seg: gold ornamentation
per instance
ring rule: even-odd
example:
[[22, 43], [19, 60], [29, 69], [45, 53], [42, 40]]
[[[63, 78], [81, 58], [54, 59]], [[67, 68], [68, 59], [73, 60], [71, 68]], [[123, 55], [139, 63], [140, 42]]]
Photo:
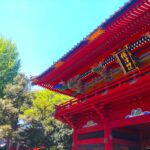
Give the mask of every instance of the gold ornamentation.
[[126, 45], [123, 49], [115, 54], [116, 59], [116, 63], [117, 61], [120, 65], [122, 69], [125, 74], [129, 72], [138, 68], [136, 64], [135, 60], [133, 60], [131, 52], [128, 51], [128, 47]]

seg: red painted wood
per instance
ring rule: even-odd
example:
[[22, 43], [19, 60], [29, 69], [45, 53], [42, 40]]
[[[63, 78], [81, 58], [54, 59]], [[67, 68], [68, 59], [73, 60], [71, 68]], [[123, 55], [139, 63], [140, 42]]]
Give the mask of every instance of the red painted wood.
[[120, 139], [116, 138], [112, 140], [113, 144], [127, 145], [130, 146], [128, 145], [134, 146], [138, 146], [139, 144], [139, 143], [125, 140]]
[[111, 128], [115, 128], [129, 126], [139, 124], [150, 123], [150, 115], [143, 115], [145, 116], [140, 116], [132, 118], [126, 119], [122, 119], [110, 122], [110, 126]]
[[78, 129], [77, 132], [79, 134], [91, 132], [99, 131], [104, 129], [104, 128], [103, 124], [102, 124], [95, 126], [91, 127]]
[[[102, 60], [102, 59], [107, 57], [115, 51], [127, 44], [138, 38], [144, 33], [149, 31], [150, 27], [149, 25], [150, 21], [149, 19], [150, 17], [150, 12], [149, 3], [148, 1], [140, 0], [124, 13], [122, 14], [111, 23], [110, 24], [105, 30], [104, 34], [95, 40], [87, 44], [85, 47], [81, 48], [75, 53], [68, 58], [67, 59], [61, 67], [57, 69], [53, 69], [53, 70], [39, 77], [39, 81], [36, 83], [39, 84], [44, 83], [48, 81], [49, 82], [53, 85], [57, 84], [60, 81], [65, 80], [65, 81], [77, 74], [80, 74], [87, 70], [94, 63], [98, 61], [96, 60]], [[66, 94], [70, 94], [70, 91], [68, 90]]]
[[86, 144], [97, 144], [104, 143], [104, 138], [98, 138], [100, 139], [92, 138], [94, 139], [83, 140], [77, 141], [77, 145]]
[[72, 150], [77, 150], [77, 132], [74, 128], [73, 137], [72, 135], [73, 141]]
[[105, 150], [112, 150], [112, 136], [111, 133], [112, 135], [111, 131], [112, 131], [110, 127], [109, 122], [107, 119], [104, 124], [104, 138]]
[[[147, 95], [149, 90], [150, 90], [148, 87], [150, 86], [150, 75], [148, 74], [144, 76], [142, 76], [142, 70], [139, 74], [139, 76], [141, 72], [141, 77], [136, 79], [136, 75], [132, 76], [132, 75], [128, 77], [127, 76], [121, 81], [115, 82], [113, 86], [117, 88], [112, 88], [113, 89], [109, 90], [109, 85], [107, 88], [109, 91], [108, 90], [108, 94], [104, 95], [99, 91], [95, 92], [93, 96], [91, 94], [90, 98], [83, 103], [79, 100], [72, 101], [72, 103], [69, 103], [63, 106], [61, 106], [57, 109], [57, 113], [56, 115], [60, 113], [61, 114], [67, 110], [68, 112], [79, 111], [79, 108], [82, 112], [83, 111], [87, 110], [84, 108], [89, 108], [89, 105], [91, 105], [91, 101], [93, 106], [96, 102], [97, 104], [99, 99], [99, 102], [103, 103], [103, 105], [108, 103], [113, 102], [120, 99], [126, 99], [126, 97], [130, 97], [138, 94], [144, 95], [142, 94], [147, 93]], [[137, 81], [133, 84], [130, 84], [129, 80], [130, 81], [132, 80], [134, 79]], [[143, 73], [144, 75], [146, 71], [147, 73], [147, 70], [143, 71]], [[148, 71], [150, 68], [150, 67], [148, 67]], [[66, 107], [67, 105], [71, 107]], [[111, 85], [110, 87], [111, 89]], [[103, 89], [102, 90], [103, 92]], [[99, 93], [101, 94], [98, 94]]]
[[[140, 108], [144, 111], [150, 111], [150, 65], [146, 61], [145, 65], [141, 64], [140, 68], [125, 75], [121, 74], [118, 79], [111, 82], [106, 82], [100, 89], [100, 87], [83, 95], [79, 94], [76, 98], [69, 101], [57, 107], [55, 117], [63, 122], [68, 124], [74, 129], [73, 136], [73, 145], [72, 150], [77, 150], [78, 145], [89, 144], [95, 144], [104, 143], [105, 150], [112, 150], [113, 144], [132, 145], [137, 145], [137, 143], [129, 141], [116, 138], [112, 138], [112, 131], [117, 130], [121, 133], [125, 132], [131, 135], [136, 135], [136, 130], [132, 130], [126, 127], [134, 126], [136, 128], [141, 129], [140, 140], [139, 144], [140, 144], [142, 150], [146, 147], [150, 140], [144, 140], [143, 136], [146, 136], [150, 133], [145, 131], [148, 129], [143, 124], [150, 124], [150, 115], [146, 115], [129, 118], [125, 119], [126, 116], [131, 114], [131, 110], [134, 109]], [[76, 52], [68, 57], [64, 63], [60, 68], [54, 69], [44, 74], [38, 78], [39, 80], [36, 84], [52, 90], [70, 95], [72, 92], [71, 90], [61, 91], [53, 89], [52, 86], [63, 80], [66, 81], [74, 76], [74, 75], [81, 74], [86, 71], [94, 64], [110, 56], [117, 51], [127, 44], [131, 44], [136, 41], [140, 38], [146, 33], [150, 32], [150, 2], [147, 0], [138, 0], [134, 5], [126, 10], [126, 12], [120, 15], [112, 22], [106, 27], [104, 33], [93, 41], [88, 43], [83, 47], [79, 48]], [[77, 136], [80, 134], [84, 134], [99, 131], [104, 130], [104, 138], [97, 138], [82, 140], [78, 140]], [[132, 52], [138, 57], [148, 52], [149, 51], [150, 41], [141, 47], [135, 48]], [[91, 80], [96, 75], [94, 73], [83, 79], [86, 82]], [[117, 68], [119, 65], [115, 62], [113, 62], [108, 65], [111, 68]], [[89, 121], [93, 121], [95, 124], [89, 127], [83, 128]], [[43, 85], [43, 83], [47, 83], [48, 81], [51, 85]]]

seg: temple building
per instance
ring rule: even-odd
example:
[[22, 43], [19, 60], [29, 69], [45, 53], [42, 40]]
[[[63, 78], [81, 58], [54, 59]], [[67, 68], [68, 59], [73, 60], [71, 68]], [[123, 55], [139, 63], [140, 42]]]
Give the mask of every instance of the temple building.
[[48, 89], [54, 91], [71, 96], [73, 99], [56, 107], [55, 118], [66, 124], [69, 124], [73, 129], [73, 141], [72, 150], [146, 150], [150, 149], [150, 0], [131, 0], [111, 17], [99, 26], [90, 34], [85, 38], [47, 70], [37, 77], [32, 78], [32, 83]]

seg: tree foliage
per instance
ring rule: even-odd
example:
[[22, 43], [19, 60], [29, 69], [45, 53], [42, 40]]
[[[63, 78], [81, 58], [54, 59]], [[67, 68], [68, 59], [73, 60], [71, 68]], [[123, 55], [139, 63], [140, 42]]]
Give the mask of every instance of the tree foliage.
[[71, 140], [72, 130], [68, 126], [63, 124], [54, 118], [53, 115], [55, 111], [55, 106], [66, 101], [71, 98], [51, 91], [46, 90], [38, 91], [31, 92], [30, 88], [30, 84], [28, 78], [23, 74], [18, 72], [20, 65], [20, 61], [18, 58], [18, 54], [17, 50], [16, 45], [9, 40], [7, 40], [0, 36], [0, 139], [6, 139], [9, 141], [13, 140], [16, 143], [24, 144], [31, 147], [34, 146], [39, 146], [44, 145], [47, 149], [52, 148], [61, 150], [62, 149], [69, 150], [71, 145]]
[[[70, 148], [68, 145], [70, 144], [71, 146], [71, 138], [72, 130], [67, 126], [54, 119], [53, 115], [55, 110], [55, 105], [57, 105], [71, 98], [51, 91], [45, 90], [41, 91], [38, 91], [34, 92], [34, 99], [33, 99], [31, 107], [27, 108], [28, 107], [22, 107], [23, 112], [22, 119], [24, 119], [26, 128], [25, 126], [26, 134], [27, 132], [26, 137], [25, 137], [29, 144], [33, 145], [31, 146], [36, 146], [43, 145], [48, 148], [50, 148], [54, 147], [58, 149], [64, 149], [64, 146], [66, 150]], [[30, 139], [34, 139], [35, 140], [30, 140]]]
[[4, 89], [7, 84], [12, 82], [13, 78], [17, 75], [20, 65], [20, 60], [18, 58], [18, 54], [17, 50], [16, 45], [9, 40], [4, 39], [6, 38], [0, 37], [0, 97], [2, 98], [4, 94], [3, 95], [3, 91]]
[[0, 139], [6, 139], [10, 137], [12, 133], [11, 120], [11, 119], [13, 116], [13, 115], [17, 113], [17, 109], [15, 108], [14, 107], [11, 101], [11, 100], [6, 99], [4, 100], [0, 99]]
[[23, 74], [19, 74], [13, 79], [12, 83], [7, 84], [4, 90], [4, 94], [3, 99], [0, 99], [0, 139], [7, 139], [12, 140], [16, 143], [24, 144], [31, 147], [40, 146], [44, 146], [48, 149], [50, 148], [66, 150], [70, 150], [72, 142], [71, 141], [72, 130], [68, 126], [63, 124], [54, 118], [53, 115], [55, 111], [55, 106], [71, 98], [48, 90], [36, 91], [31, 92], [29, 84], [27, 77]]
[[0, 132], [1, 138], [14, 139], [16, 139], [18, 135], [19, 125], [19, 117], [21, 113], [21, 106], [29, 99], [28, 88], [28, 81], [27, 77], [23, 74], [19, 74], [13, 79], [12, 83], [10, 83], [7, 85], [6, 86], [3, 93], [4, 93], [4, 95], [3, 99], [0, 99]]

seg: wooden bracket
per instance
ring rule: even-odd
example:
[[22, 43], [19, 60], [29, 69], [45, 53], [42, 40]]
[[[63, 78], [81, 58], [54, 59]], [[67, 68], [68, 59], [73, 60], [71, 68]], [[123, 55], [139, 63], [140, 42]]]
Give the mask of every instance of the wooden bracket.
[[98, 116], [102, 119], [104, 119], [104, 116], [103, 109], [98, 109], [97, 106], [94, 105], [92, 108], [94, 109]]
[[74, 124], [73, 123], [66, 114], [64, 115], [63, 116], [63, 117], [67, 123], [68, 124], [73, 128], [75, 128]]

